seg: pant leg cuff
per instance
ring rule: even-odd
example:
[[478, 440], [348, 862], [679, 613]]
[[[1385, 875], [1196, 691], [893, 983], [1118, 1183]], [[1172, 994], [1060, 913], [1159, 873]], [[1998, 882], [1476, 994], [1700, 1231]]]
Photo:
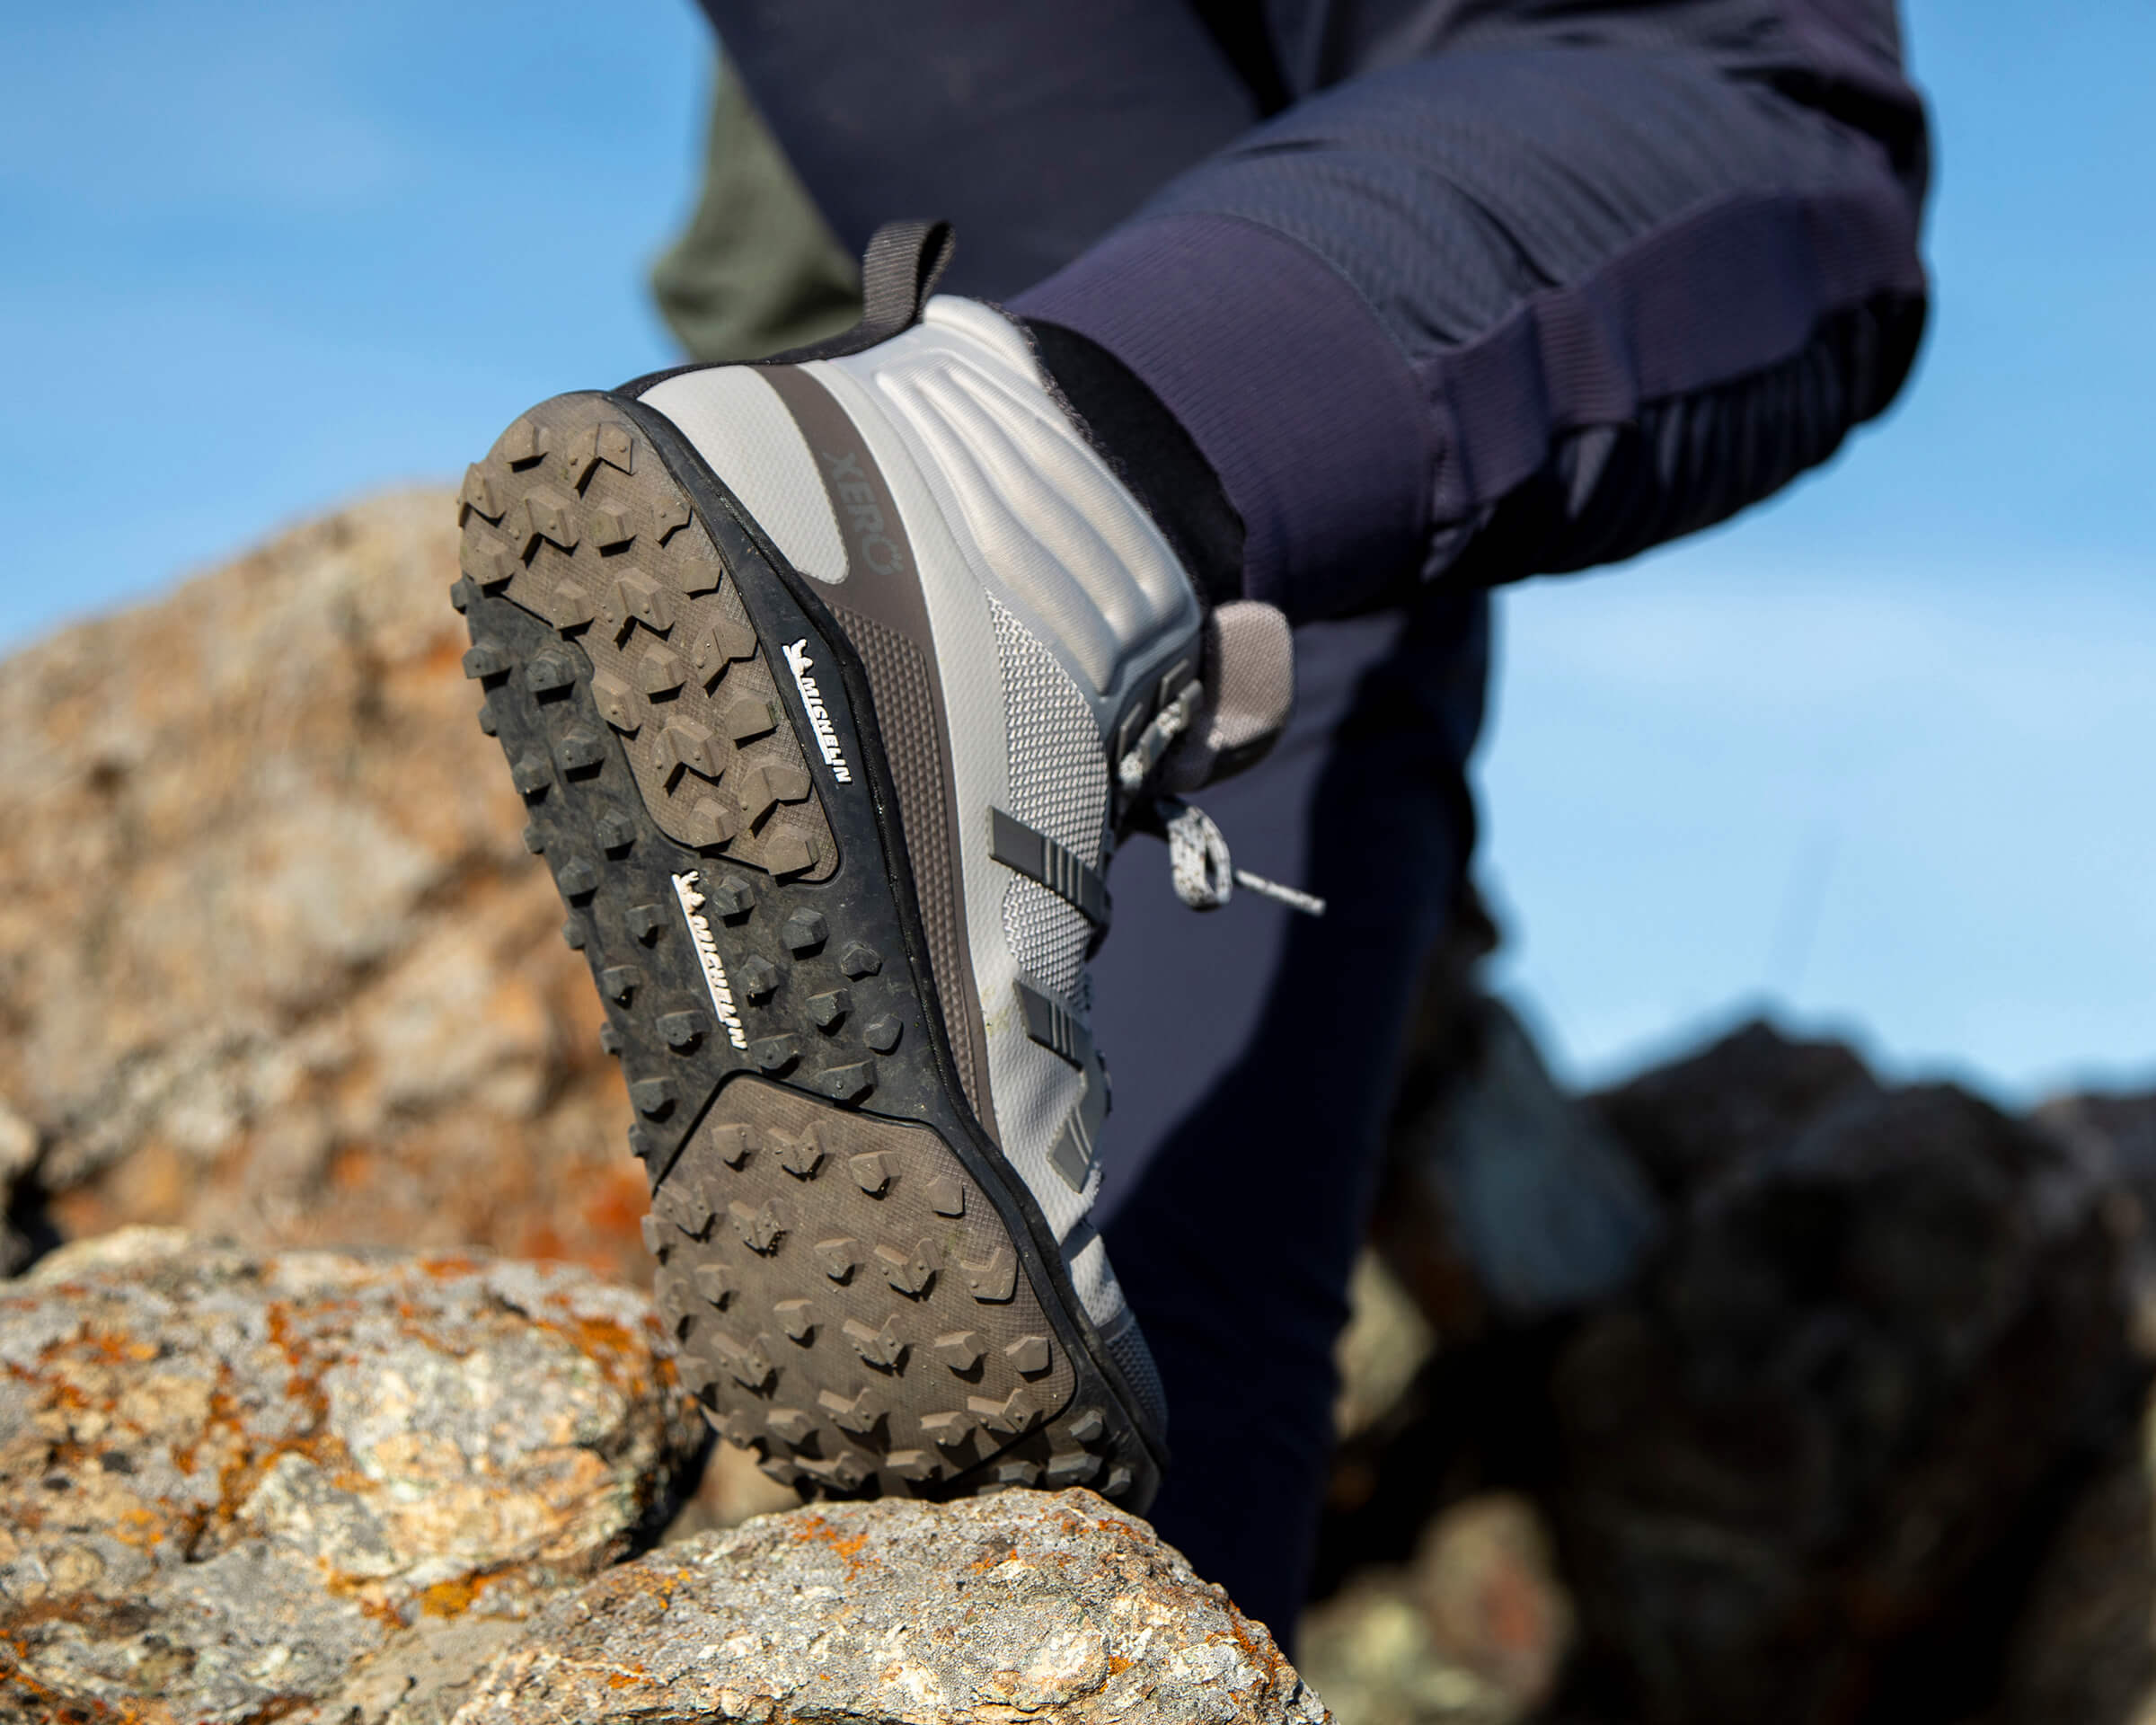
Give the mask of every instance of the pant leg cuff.
[[1179, 214], [1144, 219], [1118, 230], [1070, 265], [1011, 302], [1012, 313], [1075, 330], [1114, 354], [1155, 393], [1209, 460], [1245, 527], [1245, 592], [1303, 621], [1357, 612], [1397, 593], [1419, 568], [1437, 457], [1435, 437], [1407, 360], [1356, 288], [1315, 253], [1281, 234], [1238, 217]]

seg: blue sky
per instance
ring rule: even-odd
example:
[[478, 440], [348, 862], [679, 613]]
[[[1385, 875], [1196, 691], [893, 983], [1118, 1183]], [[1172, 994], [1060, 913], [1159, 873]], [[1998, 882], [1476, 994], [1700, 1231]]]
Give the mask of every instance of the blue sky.
[[[1940, 289], [1930, 349], [1906, 403], [1822, 476], [1729, 528], [1610, 574], [1533, 585], [1506, 598], [1497, 721], [1482, 762], [1491, 882], [1514, 939], [1504, 969], [1572, 1074], [1598, 1078], [1751, 1009], [1853, 1034], [1896, 1071], [1957, 1074], [2015, 1098], [2074, 1081], [2156, 1083], [2155, 547], [2145, 425], [2156, 388], [2156, 126], [2145, 116], [2156, 9], [2136, 0], [1916, 0], [1907, 13], [1915, 65], [1939, 119], [1940, 180], [1930, 246]], [[687, 208], [711, 51], [686, 0], [605, 7], [543, 0], [323, 6], [83, 0], [10, 11], [0, 29], [0, 297], [11, 411], [0, 422], [0, 646], [145, 593], [346, 496], [401, 481], [450, 477], [523, 405], [561, 388], [630, 376], [672, 356], [641, 290], [643, 269]]]

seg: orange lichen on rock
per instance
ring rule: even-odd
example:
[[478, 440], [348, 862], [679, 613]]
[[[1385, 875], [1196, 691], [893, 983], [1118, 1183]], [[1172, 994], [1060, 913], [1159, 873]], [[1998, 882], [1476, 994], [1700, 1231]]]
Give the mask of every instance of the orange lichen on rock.
[[414, 1622], [524, 1611], [535, 1596], [615, 1561], [668, 1507], [704, 1441], [700, 1421], [676, 1385], [642, 1296], [571, 1269], [461, 1257], [411, 1261], [310, 1252], [261, 1255], [140, 1230], [65, 1250], [0, 1302], [0, 1345], [18, 1364], [0, 1379], [0, 1636], [15, 1647], [21, 1676], [89, 1718], [120, 1718], [139, 1695], [138, 1670], [155, 1668], [185, 1717], [270, 1718], [295, 1695], [319, 1695]]
[[727, 1535], [707, 1534], [613, 1571], [545, 1604], [519, 1644], [498, 1656], [465, 1699], [466, 1716], [495, 1725], [623, 1725], [647, 1719], [755, 1719], [765, 1725], [801, 1725], [839, 1719], [902, 1719], [941, 1725], [1011, 1725], [1027, 1718], [1066, 1725], [1324, 1725], [1330, 1715], [1270, 1641], [1144, 1526], [1085, 1492], [1020, 1491], [941, 1506], [895, 1499], [830, 1506], [755, 1520]]

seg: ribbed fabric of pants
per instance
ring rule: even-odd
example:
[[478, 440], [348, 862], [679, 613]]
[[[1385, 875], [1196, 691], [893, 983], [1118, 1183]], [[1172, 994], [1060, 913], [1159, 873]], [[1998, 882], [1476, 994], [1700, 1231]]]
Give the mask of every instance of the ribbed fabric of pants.
[[1926, 305], [1917, 239], [1928, 167], [1923, 111], [1902, 74], [1892, 0], [1072, 0], [1056, 7], [968, 0], [871, 8], [839, 0], [704, 0], [735, 65], [835, 232], [853, 246], [893, 217], [948, 216], [961, 236], [948, 287], [1078, 331], [1118, 356], [1176, 414], [1214, 466], [1246, 526], [1246, 588], [1298, 623], [1300, 711], [1272, 759], [1206, 797], [1244, 864], [1326, 895], [1328, 917], [1305, 923], [1246, 895], [1209, 918], [1185, 912], [1142, 849], [1116, 871], [1117, 927], [1096, 968], [1095, 1034], [1114, 1065], [1108, 1244], [1163, 1371], [1177, 1457], [1154, 1520], [1247, 1610], [1292, 1635], [1329, 1452], [1332, 1345], [1374, 1191], [1379, 1137], [1417, 975], [1457, 898], [1472, 837], [1463, 771], [1480, 721], [1491, 584], [1614, 561], [1730, 514], [1821, 461], [1894, 397], [1914, 358]]

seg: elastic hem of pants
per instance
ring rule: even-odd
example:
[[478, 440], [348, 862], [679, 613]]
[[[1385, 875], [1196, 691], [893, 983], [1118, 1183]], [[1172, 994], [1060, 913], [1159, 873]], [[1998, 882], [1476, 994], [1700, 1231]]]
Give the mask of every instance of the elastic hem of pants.
[[1352, 614], [1397, 592], [1421, 559], [1438, 456], [1427, 406], [1408, 359], [1350, 280], [1303, 243], [1243, 218], [1207, 214], [1147, 217], [1113, 233], [1081, 258], [1012, 301], [1011, 311], [1077, 331], [1113, 354], [1153, 391], [1204, 453], [1244, 524], [1245, 591], [1299, 622]]
[[[1650, 406], [1739, 385], [1798, 358], [1831, 317], [1880, 298], [1922, 302], [1926, 287], [1913, 214], [1896, 187], [1884, 181], [1870, 188], [1812, 192], [1776, 191], [1714, 199], [1682, 214], [1630, 245], [1581, 279], [1527, 298], [1489, 331], [1417, 361], [1414, 368], [1449, 456], [1437, 478], [1433, 510], [1434, 564], [1473, 523], [1510, 492], [1550, 467], [1560, 439], [1592, 427], [1638, 425]], [[1871, 418], [1886, 406], [1904, 377], [1913, 351], [1876, 376], [1853, 378], [1852, 423]]]

